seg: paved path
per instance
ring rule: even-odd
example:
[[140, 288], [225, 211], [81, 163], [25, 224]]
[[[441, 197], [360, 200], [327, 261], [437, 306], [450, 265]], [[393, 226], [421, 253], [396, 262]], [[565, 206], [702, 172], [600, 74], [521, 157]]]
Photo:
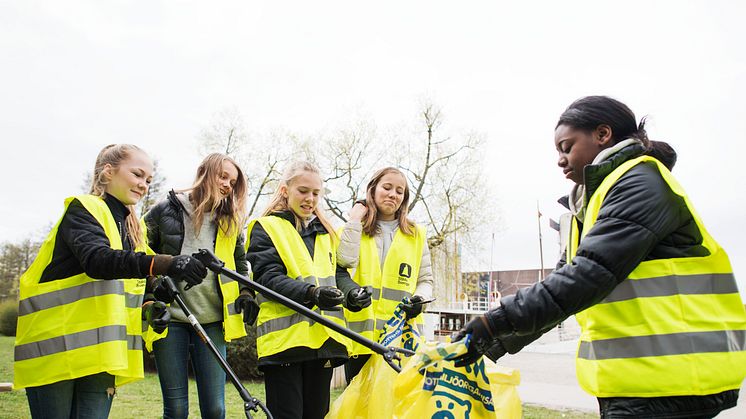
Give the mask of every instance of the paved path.
[[[518, 389], [523, 402], [554, 408], [566, 408], [597, 413], [598, 409], [597, 400], [581, 389], [577, 382], [575, 373], [574, 356], [577, 341], [567, 341], [562, 342], [543, 344], [532, 344], [516, 355], [507, 355], [499, 360], [499, 364], [519, 369], [521, 376], [521, 384]], [[725, 411], [718, 416], [719, 419], [746, 419], [746, 391], [742, 391], [739, 404], [734, 408]]]

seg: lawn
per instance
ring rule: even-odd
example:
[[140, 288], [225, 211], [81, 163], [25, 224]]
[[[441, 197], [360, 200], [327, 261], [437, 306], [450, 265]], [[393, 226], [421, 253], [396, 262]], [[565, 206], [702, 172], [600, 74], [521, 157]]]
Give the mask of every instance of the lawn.
[[[145, 379], [119, 388], [111, 411], [110, 418], [153, 418], [160, 417], [162, 413], [161, 395], [157, 375], [147, 373]], [[0, 392], [0, 418], [26, 418], [30, 416], [24, 391]], [[542, 419], [559, 418], [576, 419], [595, 418], [595, 415], [580, 412], [551, 410], [536, 406], [524, 405], [524, 419]], [[12, 382], [13, 337], [0, 336], [0, 382]], [[226, 387], [226, 400], [227, 418], [244, 418], [243, 402], [232, 384], [228, 383]], [[262, 382], [245, 382], [244, 384], [249, 392], [258, 399], [264, 401], [264, 387]], [[196, 385], [192, 382], [190, 386], [190, 412], [194, 417], [198, 417], [199, 410], [196, 389]], [[333, 400], [340, 395], [340, 391], [336, 391], [331, 394]], [[264, 415], [257, 413], [254, 417], [264, 417]]]

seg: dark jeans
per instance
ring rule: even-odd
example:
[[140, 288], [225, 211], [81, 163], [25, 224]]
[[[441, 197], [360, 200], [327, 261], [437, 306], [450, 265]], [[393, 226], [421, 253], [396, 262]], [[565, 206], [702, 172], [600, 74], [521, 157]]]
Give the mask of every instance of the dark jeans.
[[[188, 364], [190, 360], [196, 379], [201, 417], [206, 419], [225, 418], [225, 407], [224, 398], [226, 375], [206, 344], [202, 342], [190, 324], [173, 322], [169, 324], [167, 337], [154, 342], [153, 348], [163, 397], [163, 418], [168, 419], [176, 419], [187, 418], [189, 413], [188, 396]], [[207, 334], [225, 358], [226, 348], [221, 322], [202, 325]]]
[[324, 367], [327, 360], [314, 360], [303, 362], [279, 365], [263, 366], [262, 370], [264, 374], [267, 406], [275, 419], [323, 419], [329, 409], [330, 395], [330, 386], [333, 370], [332, 366]]
[[59, 419], [78, 418], [95, 419], [108, 417], [115, 390], [115, 377], [107, 373], [101, 373], [75, 379], [62, 381], [37, 387], [26, 387], [26, 392], [32, 417], [36, 419], [40, 418]]
[[363, 355], [353, 356], [344, 364], [345, 376], [347, 384], [349, 385], [355, 376], [358, 375], [361, 370], [365, 364], [370, 358], [372, 356], [369, 354]]

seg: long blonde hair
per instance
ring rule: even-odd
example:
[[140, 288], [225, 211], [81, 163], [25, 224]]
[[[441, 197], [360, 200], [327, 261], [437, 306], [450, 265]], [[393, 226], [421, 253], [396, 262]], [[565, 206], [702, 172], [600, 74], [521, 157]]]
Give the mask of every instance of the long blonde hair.
[[[192, 219], [195, 232], [200, 231], [205, 214], [213, 214], [213, 220], [217, 225], [228, 237], [241, 229], [246, 216], [246, 202], [248, 191], [247, 182], [242, 170], [235, 160], [225, 154], [213, 153], [205, 157], [198, 167], [196, 176], [192, 187], [180, 192], [190, 192], [190, 200], [194, 208]], [[236, 181], [229, 196], [223, 198], [215, 180], [222, 174], [222, 167], [225, 160], [234, 165], [238, 173]]]
[[[133, 152], [141, 152], [146, 154], [143, 150], [136, 146], [131, 144], [110, 144], [103, 148], [97, 156], [92, 177], [92, 183], [89, 193], [101, 197], [105, 195], [107, 185], [109, 181], [104, 173], [104, 169], [107, 164], [111, 166], [114, 171], [118, 170], [121, 163], [131, 157]], [[135, 205], [125, 205], [129, 210], [129, 214], [126, 219], [128, 237], [134, 249], [144, 245], [143, 232], [137, 214]]]
[[[268, 205], [262, 215], [265, 216], [272, 214], [273, 212], [290, 210], [287, 197], [282, 192], [282, 187], [289, 188], [292, 183], [301, 173], [306, 172], [312, 173], [316, 175], [321, 179], [320, 172], [317, 166], [307, 161], [295, 161], [286, 167], [280, 180], [280, 183], [272, 196]], [[313, 212], [325, 228], [332, 238], [332, 240], [336, 240], [337, 236], [332, 225], [326, 217], [319, 204], [317, 205]], [[297, 230], [301, 232], [302, 226], [301, 221], [298, 216], [295, 216]], [[323, 179], [322, 182], [322, 194], [319, 199], [323, 196]]]
[[405, 180], [405, 188], [401, 205], [394, 215], [398, 221], [399, 228], [402, 232], [408, 235], [415, 235], [414, 223], [408, 219], [408, 208], [410, 192], [407, 179], [399, 169], [392, 167], [386, 167], [379, 170], [373, 175], [366, 188], [366, 205], [368, 209], [363, 225], [363, 232], [369, 236], [373, 236], [377, 233], [379, 228], [377, 222], [378, 220], [377, 207], [374, 200], [376, 188], [384, 175], [391, 173], [399, 174]]

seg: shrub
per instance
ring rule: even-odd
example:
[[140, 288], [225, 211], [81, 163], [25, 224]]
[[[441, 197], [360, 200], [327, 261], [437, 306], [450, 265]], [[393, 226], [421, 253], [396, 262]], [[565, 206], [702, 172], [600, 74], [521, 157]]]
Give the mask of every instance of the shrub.
[[247, 328], [248, 335], [240, 339], [234, 340], [228, 343], [227, 348], [227, 360], [230, 366], [240, 379], [257, 379], [263, 377], [257, 366], [256, 326], [252, 326]]
[[5, 300], [0, 303], [0, 334], [8, 336], [15, 336], [17, 327], [18, 307], [18, 302], [14, 300]]

